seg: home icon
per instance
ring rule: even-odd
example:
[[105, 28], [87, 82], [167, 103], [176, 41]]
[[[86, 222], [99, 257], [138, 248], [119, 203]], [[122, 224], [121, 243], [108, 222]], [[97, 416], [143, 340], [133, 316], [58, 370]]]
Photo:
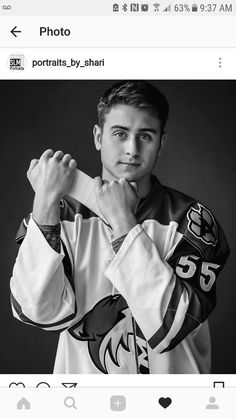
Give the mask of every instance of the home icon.
[[17, 409], [20, 410], [24, 409], [27, 410], [25, 409], [29, 410], [30, 408], [30, 404], [24, 397], [18, 401], [17, 405]]

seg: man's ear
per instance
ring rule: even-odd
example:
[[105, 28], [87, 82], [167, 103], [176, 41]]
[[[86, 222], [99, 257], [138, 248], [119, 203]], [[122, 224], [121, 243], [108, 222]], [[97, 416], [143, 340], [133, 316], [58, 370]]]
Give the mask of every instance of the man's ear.
[[163, 132], [161, 136], [160, 146], [159, 149], [158, 153], [158, 157], [161, 155], [162, 151], [163, 148], [166, 142], [167, 138], [167, 133], [165, 132]]
[[95, 143], [96, 150], [100, 151], [101, 150], [102, 134], [101, 129], [97, 123], [94, 127], [93, 131], [94, 139], [94, 145]]

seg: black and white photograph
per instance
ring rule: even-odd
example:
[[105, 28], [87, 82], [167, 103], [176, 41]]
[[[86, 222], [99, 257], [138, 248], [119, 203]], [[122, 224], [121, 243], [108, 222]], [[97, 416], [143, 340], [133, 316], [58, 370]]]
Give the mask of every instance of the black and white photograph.
[[235, 215], [236, 81], [227, 80], [0, 80], [1, 116], [2, 273], [0, 297], [1, 301], [2, 335], [0, 349], [0, 374], [236, 374], [235, 348], [236, 342], [235, 320], [236, 264], [234, 255], [236, 246]]

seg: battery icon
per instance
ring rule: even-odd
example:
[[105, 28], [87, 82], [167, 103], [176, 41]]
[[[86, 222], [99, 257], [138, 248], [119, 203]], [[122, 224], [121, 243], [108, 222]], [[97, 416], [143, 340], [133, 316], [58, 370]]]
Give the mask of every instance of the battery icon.
[[198, 7], [197, 4], [192, 4], [192, 12], [197, 12], [198, 11]]

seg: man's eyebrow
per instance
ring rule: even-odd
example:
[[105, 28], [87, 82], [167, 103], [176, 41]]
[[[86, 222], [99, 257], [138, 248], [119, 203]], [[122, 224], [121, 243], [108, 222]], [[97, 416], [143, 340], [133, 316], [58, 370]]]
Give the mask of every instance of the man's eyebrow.
[[112, 125], [110, 129], [112, 130], [113, 129], [122, 129], [128, 131], [130, 130], [128, 129], [130, 128], [119, 125], [113, 125], [113, 127]]
[[[113, 129], [121, 129], [127, 131], [131, 130], [127, 127], [119, 125], [114, 125], [110, 127], [111, 131]], [[151, 128], [142, 128], [138, 130], [140, 131], [138, 132], [150, 132], [156, 134], [157, 134], [157, 131], [155, 129]]]
[[143, 131], [147, 132], [147, 131], [152, 133], [157, 134], [157, 131], [155, 129], [151, 128], [142, 128], [138, 131], [141, 132], [145, 132]]

